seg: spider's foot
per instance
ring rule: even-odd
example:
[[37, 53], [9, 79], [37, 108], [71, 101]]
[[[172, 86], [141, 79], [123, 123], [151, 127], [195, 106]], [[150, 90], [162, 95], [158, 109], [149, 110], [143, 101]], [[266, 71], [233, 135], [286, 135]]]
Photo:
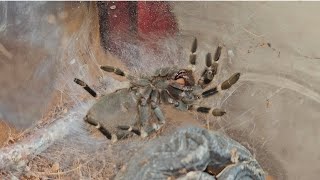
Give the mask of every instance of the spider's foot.
[[225, 90], [228, 89], [238, 81], [240, 77], [240, 73], [236, 73], [234, 74], [228, 79], [221, 84], [221, 90]]
[[216, 108], [217, 109], [212, 109], [212, 115], [215, 116], [224, 116], [222, 115], [226, 114], [226, 112], [220, 109]]

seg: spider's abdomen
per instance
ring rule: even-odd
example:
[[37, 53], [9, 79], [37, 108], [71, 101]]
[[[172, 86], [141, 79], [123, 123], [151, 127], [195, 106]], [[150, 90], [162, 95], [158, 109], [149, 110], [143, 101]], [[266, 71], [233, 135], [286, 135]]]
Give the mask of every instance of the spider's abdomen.
[[[138, 119], [137, 102], [137, 98], [135, 94], [128, 89], [122, 89], [102, 97], [95, 103], [87, 113], [87, 117], [92, 121], [96, 123], [100, 123], [104, 127], [113, 134], [119, 134], [120, 130], [116, 127], [123, 125], [133, 126], [137, 123]], [[129, 133], [124, 131], [123, 133]]]

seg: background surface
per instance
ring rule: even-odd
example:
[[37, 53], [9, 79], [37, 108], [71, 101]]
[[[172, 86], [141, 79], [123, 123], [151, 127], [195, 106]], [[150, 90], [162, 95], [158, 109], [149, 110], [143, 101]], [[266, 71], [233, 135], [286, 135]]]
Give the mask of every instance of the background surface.
[[[320, 26], [318, 19], [320, 3], [314, 2], [170, 2], [177, 22], [179, 33], [175, 39], [162, 44], [162, 53], [167, 52], [167, 63], [183, 64], [184, 59], [174, 59], [188, 56], [190, 45], [195, 36], [199, 40], [199, 60], [204, 59], [205, 53], [214, 51], [219, 43], [224, 46], [220, 67], [220, 74], [216, 80], [220, 82], [236, 71], [242, 72], [241, 79], [235, 88], [207, 101], [208, 105], [225, 108], [228, 112], [223, 118], [217, 119], [204, 117], [210, 124], [211, 129], [223, 131], [242, 143], [252, 150], [266, 171], [278, 179], [316, 179], [320, 174], [320, 156], [318, 152], [320, 145], [319, 123], [320, 115], [320, 55], [318, 50]], [[98, 36], [97, 11], [88, 4], [81, 3], [9, 2], [0, 2], [0, 83], [2, 87], [0, 91], [0, 118], [20, 131], [33, 126], [52, 109], [52, 104], [58, 104], [68, 96], [73, 102], [80, 102], [85, 93], [71, 83], [75, 75], [95, 85], [101, 91], [98, 80], [102, 73], [94, 70], [98, 64], [112, 63], [121, 65], [128, 63], [121, 60], [115, 60], [109, 56], [99, 47]], [[146, 50], [140, 49], [141, 62], [132, 61], [133, 65], [127, 68], [132, 71], [143, 70], [147, 61], [152, 68], [158, 66], [159, 57], [155, 57]], [[140, 47], [130, 45], [122, 51], [128, 56], [133, 55], [130, 51]], [[178, 50], [184, 55], [174, 56]], [[200, 62], [199, 69], [205, 64]], [[112, 88], [118, 88], [115, 83]]]

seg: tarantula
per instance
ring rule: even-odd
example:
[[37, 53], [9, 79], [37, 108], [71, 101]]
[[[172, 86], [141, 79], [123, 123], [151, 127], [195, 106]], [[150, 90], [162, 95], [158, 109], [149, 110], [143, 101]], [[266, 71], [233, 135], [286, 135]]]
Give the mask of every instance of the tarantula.
[[[109, 139], [113, 141], [129, 137], [130, 135], [135, 134], [144, 137], [148, 136], [151, 132], [156, 131], [165, 123], [166, 119], [159, 105], [160, 103], [169, 104], [182, 111], [189, 111], [194, 110], [203, 113], [210, 113], [214, 116], [222, 116], [226, 112], [217, 108], [204, 107], [198, 104], [202, 99], [214, 95], [220, 91], [228, 89], [239, 80], [240, 73], [236, 73], [220, 84], [205, 91], [203, 89], [210, 84], [217, 72], [218, 62], [220, 58], [222, 47], [218, 46], [212, 60], [211, 52], [207, 54], [205, 60], [206, 66], [201, 75], [199, 80], [195, 82], [194, 75], [195, 67], [196, 63], [197, 39], [195, 38], [192, 44], [189, 60], [189, 67], [182, 69], [174, 67], [159, 68], [152, 76], [144, 77], [135, 77], [120, 69], [112, 66], [100, 66], [102, 70], [113, 73], [117, 75], [126, 77], [130, 82], [130, 88], [120, 89], [112, 93], [98, 97], [97, 93], [84, 82], [82, 80], [75, 78], [74, 82], [81, 86], [94, 97], [97, 97], [98, 101], [94, 104], [88, 112], [84, 120], [88, 123], [95, 126]], [[151, 123], [151, 114], [154, 114], [157, 120]]]

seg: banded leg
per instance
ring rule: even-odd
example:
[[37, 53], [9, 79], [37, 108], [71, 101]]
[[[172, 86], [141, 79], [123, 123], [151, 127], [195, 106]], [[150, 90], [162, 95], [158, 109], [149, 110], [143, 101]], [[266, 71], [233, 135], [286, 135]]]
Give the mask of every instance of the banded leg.
[[162, 111], [161, 110], [158, 104], [159, 104], [159, 91], [157, 90], [153, 90], [151, 94], [151, 107], [155, 114], [160, 124], [160, 128], [158, 125], [153, 125], [154, 129], [157, 130], [161, 128], [161, 127], [165, 122], [165, 118]]
[[83, 81], [79, 79], [75, 78], [74, 81], [76, 83], [84, 88], [88, 93], [94, 97], [97, 97], [97, 93], [91, 88]]
[[209, 113], [213, 115], [214, 116], [222, 116], [227, 113], [223, 110], [218, 108], [214, 108], [199, 106], [194, 106], [193, 105], [192, 110], [196, 110], [198, 112], [207, 114]]
[[139, 107], [139, 114], [141, 126], [141, 137], [145, 137], [148, 136], [148, 135], [151, 130], [147, 129], [147, 131], [145, 131], [145, 127], [147, 127], [148, 123], [149, 118], [150, 120], [150, 108], [148, 102], [148, 101], [150, 98], [152, 92], [152, 88], [151, 87], [147, 87], [144, 91], [141, 96]]
[[[207, 53], [205, 60], [206, 62], [206, 67], [201, 75], [200, 79], [198, 80], [198, 84], [202, 86], [203, 88], [209, 84], [210, 83], [211, 83], [214, 77], [217, 73], [218, 65], [218, 61], [220, 58], [222, 47], [220, 46], [218, 46], [214, 56], [214, 58], [212, 61], [212, 57], [211, 53]], [[214, 63], [213, 61], [214, 59]]]
[[217, 93], [222, 90], [224, 90], [228, 89], [238, 81], [240, 77], [240, 73], [235, 73], [226, 80], [222, 83], [215, 87], [203, 92], [202, 95], [203, 98], [209, 97], [216, 94]]
[[134, 133], [139, 136], [141, 136], [141, 132], [138, 128], [130, 126], [122, 125], [120, 126], [117, 127], [117, 128], [122, 130], [126, 130]]
[[139, 86], [144, 87], [150, 84], [150, 81], [148, 79], [144, 78], [137, 78], [133, 76], [132, 76], [119, 68], [111, 66], [105, 65], [107, 66], [100, 66], [100, 70], [101, 69], [107, 72], [111, 72], [117, 75], [125, 77], [135, 86]]
[[117, 75], [121, 76], [125, 76], [127, 75], [124, 71], [119, 68], [111, 66], [106, 65], [104, 66], [100, 66], [100, 70], [101, 69], [107, 72], [111, 72]]
[[95, 126], [95, 128], [99, 130], [105, 137], [106, 135], [106, 138], [110, 140], [115, 141], [117, 140], [117, 137], [116, 136], [111, 134], [108, 130], [99, 123], [98, 123], [94, 121], [90, 118], [87, 116], [84, 118], [85, 122], [86, 122], [91, 125]]
[[197, 48], [197, 38], [195, 38], [192, 44], [191, 51], [191, 53], [189, 57], [190, 69], [193, 71], [195, 71], [196, 60], [197, 56], [196, 54]]

